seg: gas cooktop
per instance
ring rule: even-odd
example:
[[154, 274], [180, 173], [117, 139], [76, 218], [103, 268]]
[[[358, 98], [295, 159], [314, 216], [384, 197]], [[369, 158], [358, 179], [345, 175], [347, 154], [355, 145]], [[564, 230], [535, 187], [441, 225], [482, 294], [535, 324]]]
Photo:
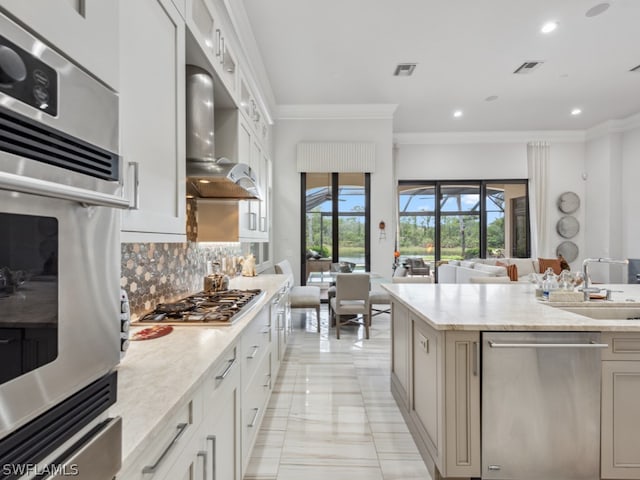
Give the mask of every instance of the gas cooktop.
[[176, 325], [231, 325], [240, 318], [263, 296], [264, 292], [260, 289], [248, 290], [239, 290], [235, 289], [217, 292], [200, 292], [172, 303], [164, 303], [156, 305], [155, 309], [139, 318], [133, 325], [153, 324]]

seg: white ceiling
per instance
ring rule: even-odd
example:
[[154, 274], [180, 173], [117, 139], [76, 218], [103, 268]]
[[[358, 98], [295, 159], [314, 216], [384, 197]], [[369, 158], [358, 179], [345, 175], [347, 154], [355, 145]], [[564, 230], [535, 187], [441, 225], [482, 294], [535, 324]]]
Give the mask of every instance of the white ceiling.
[[[586, 11], [603, 0], [244, 0], [245, 8], [277, 105], [355, 104], [398, 104], [394, 122], [394, 132], [498, 131], [507, 130], [583, 130], [611, 119], [622, 119], [640, 111], [640, 72], [630, 73], [630, 69], [640, 64], [640, 0], [610, 0], [611, 7], [599, 16], [587, 18]], [[513, 75], [513, 71], [524, 61], [545, 61], [537, 70], [527, 75]], [[419, 63], [412, 77], [393, 77], [397, 63]], [[547, 20], [559, 21], [558, 30], [543, 36], [538, 29]], [[569, 113], [576, 106], [584, 111], [576, 118]], [[462, 118], [452, 118], [456, 108], [464, 111]], [[484, 100], [493, 94], [500, 97], [492, 103]]]

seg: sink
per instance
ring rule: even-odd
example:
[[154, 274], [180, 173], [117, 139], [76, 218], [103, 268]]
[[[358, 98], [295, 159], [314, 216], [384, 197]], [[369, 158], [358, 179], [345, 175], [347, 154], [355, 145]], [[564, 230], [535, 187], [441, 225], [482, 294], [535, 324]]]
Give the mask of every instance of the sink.
[[612, 306], [605, 304], [598, 304], [594, 305], [582, 305], [555, 307], [565, 311], [585, 316], [593, 319], [602, 320], [622, 320], [629, 319], [640, 320], [640, 305], [632, 306]]

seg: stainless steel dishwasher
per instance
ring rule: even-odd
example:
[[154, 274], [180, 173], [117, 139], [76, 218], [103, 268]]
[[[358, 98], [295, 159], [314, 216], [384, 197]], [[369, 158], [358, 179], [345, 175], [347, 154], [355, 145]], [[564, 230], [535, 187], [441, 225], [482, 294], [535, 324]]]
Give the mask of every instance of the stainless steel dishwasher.
[[598, 480], [600, 468], [600, 419], [601, 349], [607, 346], [600, 343], [600, 334], [592, 332], [489, 332], [483, 334], [482, 363], [482, 478], [506, 480]]

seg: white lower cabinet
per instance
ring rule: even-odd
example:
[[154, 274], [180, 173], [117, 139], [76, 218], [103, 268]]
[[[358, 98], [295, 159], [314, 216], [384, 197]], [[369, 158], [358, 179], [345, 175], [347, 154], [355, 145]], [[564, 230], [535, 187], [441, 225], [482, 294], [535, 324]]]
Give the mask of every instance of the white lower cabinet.
[[243, 355], [242, 384], [241, 430], [242, 434], [242, 461], [243, 471], [245, 471], [249, 461], [251, 452], [255, 443], [270, 395], [272, 386], [272, 361], [273, 343], [271, 339], [272, 326], [269, 306], [265, 306], [256, 316], [252, 323], [246, 330], [241, 342]]
[[240, 480], [241, 476], [240, 412], [241, 392], [241, 363], [238, 357], [238, 348], [234, 347], [226, 356], [221, 363], [212, 369], [204, 395], [204, 418], [201, 441], [201, 448], [198, 453], [203, 464], [206, 480]]
[[202, 391], [198, 390], [178, 407], [177, 412], [165, 420], [159, 432], [154, 436], [153, 440], [135, 460], [126, 463], [116, 478], [126, 480], [167, 480], [182, 479], [178, 472], [192, 469], [189, 462], [196, 457], [191, 453], [198, 440], [197, 433], [202, 422], [203, 409], [202, 399]]

